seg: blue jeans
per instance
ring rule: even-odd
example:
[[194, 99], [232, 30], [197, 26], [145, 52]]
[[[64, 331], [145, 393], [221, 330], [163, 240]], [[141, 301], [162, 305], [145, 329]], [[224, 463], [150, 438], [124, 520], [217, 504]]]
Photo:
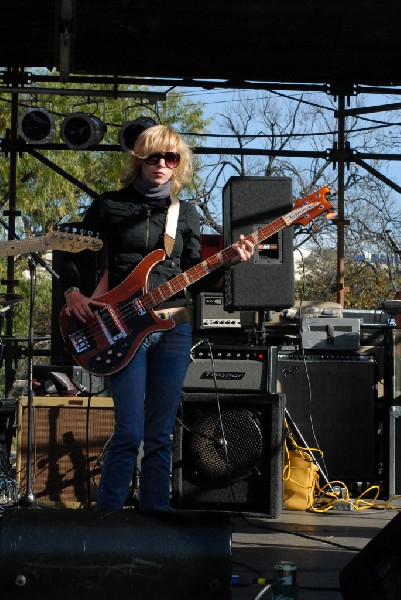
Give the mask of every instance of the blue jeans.
[[192, 340], [190, 323], [178, 324], [171, 331], [151, 333], [142, 343], [133, 359], [119, 372], [109, 377], [114, 404], [115, 420], [115, 429], [104, 460], [97, 498], [97, 508], [110, 510], [123, 508], [132, 478], [140, 444], [143, 439], [143, 457], [141, 463], [139, 494], [139, 506], [141, 510], [167, 510], [169, 506], [172, 449], [171, 438], [181, 395], [182, 386], [188, 367]]

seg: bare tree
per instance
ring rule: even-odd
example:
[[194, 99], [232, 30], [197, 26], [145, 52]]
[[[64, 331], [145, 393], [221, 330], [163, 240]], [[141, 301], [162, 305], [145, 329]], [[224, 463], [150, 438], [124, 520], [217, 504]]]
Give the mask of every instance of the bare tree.
[[[257, 100], [249, 100], [244, 92], [239, 93], [226, 113], [215, 115], [221, 137], [220, 145], [222, 152], [218, 158], [209, 155], [204, 161], [200, 172], [204, 177], [197, 191], [197, 203], [201, 211], [205, 228], [212, 231], [222, 232], [221, 203], [222, 188], [232, 175], [249, 176], [285, 176], [292, 178], [294, 197], [303, 197], [326, 185], [331, 189], [331, 201], [336, 207], [337, 197], [337, 169], [331, 150], [336, 148], [338, 134], [335, 113], [336, 107], [329, 97], [319, 100], [302, 95], [297, 98], [277, 98], [267, 93]], [[389, 284], [385, 293], [393, 293], [401, 287], [400, 272], [401, 240], [400, 228], [401, 214], [394, 191], [373, 174], [350, 159], [345, 171], [345, 207], [347, 224], [345, 237], [346, 251], [346, 268], [350, 274], [351, 262], [365, 260], [364, 269], [352, 269], [352, 278], [365, 277], [367, 264], [372, 272], [382, 268]], [[355, 152], [385, 151], [394, 141], [393, 129], [382, 126], [394, 116], [386, 116], [381, 122], [353, 117], [346, 120], [346, 143]], [[336, 249], [337, 239], [336, 222], [320, 219], [305, 226], [297, 226], [295, 230], [295, 248], [307, 247], [312, 250]], [[377, 160], [369, 162], [373, 169], [385, 174], [390, 164]], [[238, 147], [239, 154], [228, 155], [223, 149]], [[306, 149], [316, 156], [302, 156]], [[247, 149], [258, 150], [253, 154], [246, 155]], [[377, 294], [373, 294], [372, 302], [377, 299]], [[333, 282], [326, 281], [331, 288]]]

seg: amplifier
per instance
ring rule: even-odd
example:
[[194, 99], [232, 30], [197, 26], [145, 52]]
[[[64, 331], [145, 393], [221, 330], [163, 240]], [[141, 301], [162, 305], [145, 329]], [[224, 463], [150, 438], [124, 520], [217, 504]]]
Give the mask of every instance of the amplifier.
[[[44, 397], [34, 396], [34, 409], [33, 453], [34, 493], [38, 501], [68, 508], [77, 508], [87, 505], [88, 499], [93, 503], [96, 499], [97, 488], [100, 478], [102, 458], [107, 443], [114, 430], [114, 410], [111, 398], [92, 398], [88, 408], [88, 398], [80, 397]], [[26, 466], [28, 455], [28, 397], [21, 397], [18, 408], [17, 453], [17, 480], [21, 491], [27, 486], [26, 475]]]
[[360, 345], [360, 320], [349, 318], [331, 318], [319, 317], [315, 318], [307, 317], [301, 318], [301, 334], [303, 347], [306, 349], [331, 350], [358, 350]]
[[184, 391], [204, 390], [233, 391], [251, 391], [268, 392], [275, 387], [276, 373], [276, 363], [277, 347], [233, 346], [199, 346], [192, 351], [192, 357], [183, 386]]
[[356, 353], [332, 354], [320, 352], [312, 354], [278, 352], [277, 361], [277, 392], [286, 394], [286, 410], [308, 447], [319, 447], [324, 453], [324, 462], [329, 480], [339, 480], [348, 485], [364, 486], [378, 481], [381, 476], [378, 462], [382, 443], [378, 434], [383, 426], [379, 426], [377, 410], [377, 374], [375, 357], [371, 355], [361, 355]]
[[252, 327], [254, 324], [254, 312], [250, 311], [239, 311], [229, 312], [224, 309], [224, 298], [223, 293], [202, 292], [197, 296], [196, 323], [197, 330], [228, 328]]
[[36, 389], [34, 390], [37, 395], [46, 395], [45, 383], [49, 378], [49, 372], [58, 372], [66, 374], [74, 384], [78, 384], [81, 392], [85, 391], [94, 396], [99, 396], [110, 397], [110, 391], [108, 388], [108, 378], [92, 375], [80, 366], [76, 365], [59, 365], [37, 364], [33, 366], [33, 378], [35, 382]]

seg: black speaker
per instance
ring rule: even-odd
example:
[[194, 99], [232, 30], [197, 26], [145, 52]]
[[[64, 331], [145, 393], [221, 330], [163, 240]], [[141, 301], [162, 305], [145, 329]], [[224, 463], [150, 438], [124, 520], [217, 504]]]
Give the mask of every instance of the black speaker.
[[367, 600], [396, 600], [401, 598], [401, 515], [397, 514], [340, 572], [340, 588], [343, 600], [353, 600], [360, 598]]
[[397, 496], [401, 494], [401, 466], [399, 458], [399, 450], [401, 446], [401, 406], [389, 406], [389, 455], [388, 459], [389, 493], [389, 497]]
[[116, 511], [74, 510], [67, 509], [11, 510], [2, 513], [0, 525], [0, 587], [2, 600], [25, 598], [32, 600], [70, 600], [75, 597], [80, 600], [109, 600], [113, 598], [144, 600], [154, 600], [159, 597], [165, 600], [229, 600], [231, 596], [231, 525], [229, 516], [213, 513], [165, 512], [141, 513], [129, 510]]
[[286, 394], [286, 408], [295, 425], [308, 446], [313, 447], [319, 446], [324, 453], [324, 460], [329, 480], [341, 480], [348, 486], [377, 482], [378, 472], [377, 382], [375, 359], [372, 355], [346, 354], [315, 354], [287, 353], [279, 351], [277, 369], [277, 391]]
[[172, 505], [178, 508], [245, 511], [264, 513], [267, 517], [275, 518], [281, 513], [283, 497], [282, 488], [284, 395], [220, 393], [218, 404], [214, 393], [183, 393], [181, 410], [174, 433], [172, 481]]
[[[255, 248], [254, 257], [245, 263], [239, 264], [225, 273], [225, 306], [227, 310], [250, 310], [269, 309], [273, 310], [293, 306], [295, 294], [293, 248], [293, 227], [286, 227]], [[282, 177], [231, 177], [223, 189], [223, 216], [224, 246], [227, 247], [237, 240], [240, 234], [249, 235], [292, 209], [293, 204], [291, 179]]]

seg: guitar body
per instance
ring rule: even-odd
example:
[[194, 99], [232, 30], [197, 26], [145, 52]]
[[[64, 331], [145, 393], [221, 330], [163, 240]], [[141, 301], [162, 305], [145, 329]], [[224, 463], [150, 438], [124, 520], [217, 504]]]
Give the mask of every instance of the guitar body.
[[165, 255], [164, 250], [155, 250], [142, 260], [132, 272], [120, 285], [103, 295], [94, 299], [105, 304], [105, 307], [94, 309], [94, 317], [89, 319], [84, 323], [72, 316], [67, 316], [64, 307], [60, 316], [60, 327], [67, 348], [76, 362], [90, 373], [99, 376], [107, 376], [120, 370], [133, 358], [144, 338], [152, 332], [172, 329], [175, 325], [174, 321], [169, 319], [160, 319], [152, 309], [145, 309], [140, 299], [146, 291], [149, 273], [157, 263], [164, 259]]

